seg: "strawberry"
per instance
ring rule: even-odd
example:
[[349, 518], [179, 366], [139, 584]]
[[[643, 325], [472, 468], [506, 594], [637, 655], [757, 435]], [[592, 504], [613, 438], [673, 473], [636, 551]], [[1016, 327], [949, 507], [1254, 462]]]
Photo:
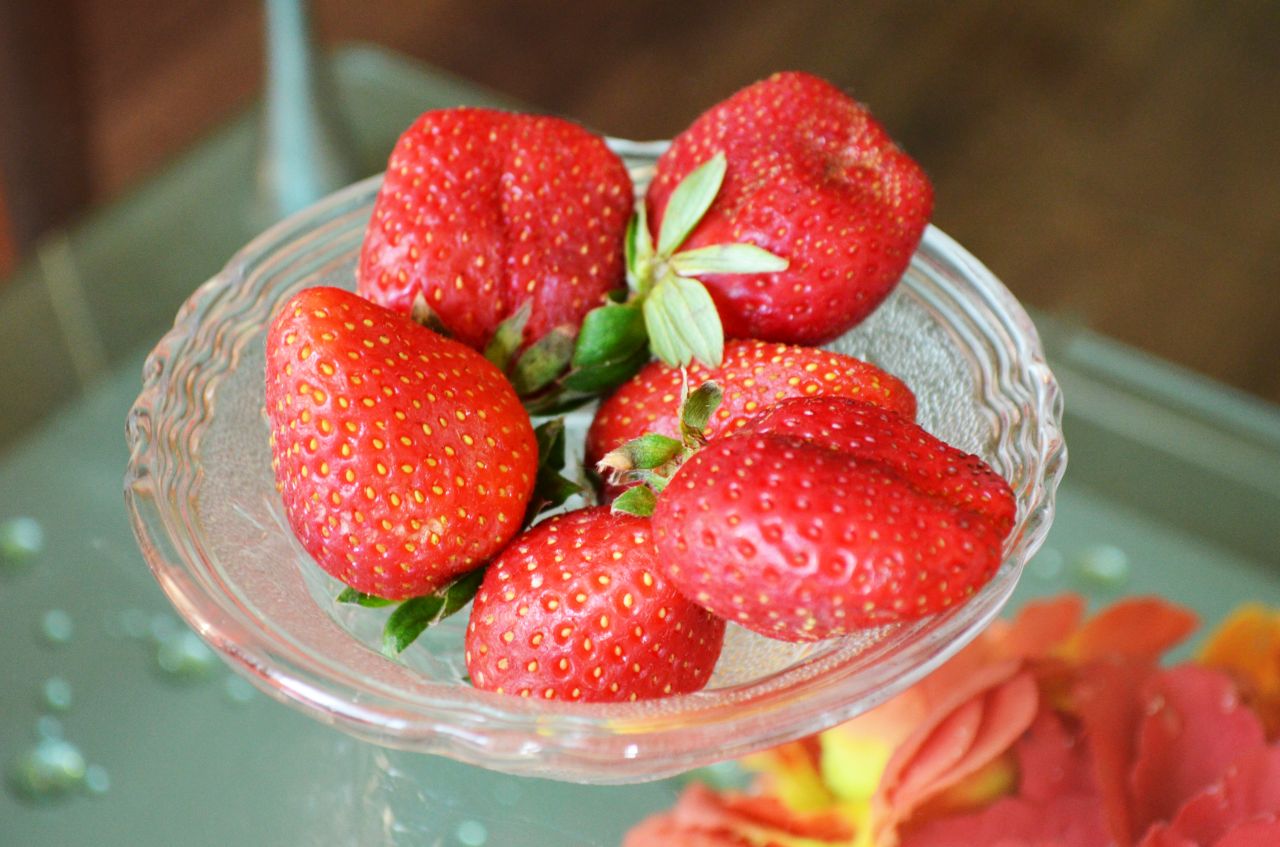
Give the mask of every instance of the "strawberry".
[[721, 650], [725, 623], [680, 595], [665, 577], [652, 542], [650, 520], [594, 507], [549, 518], [516, 539], [489, 565], [473, 605], [466, 633], [465, 659], [473, 684], [480, 689], [539, 698], [590, 701], [626, 701], [696, 691], [706, 684]]
[[[862, 360], [830, 351], [749, 340], [739, 340], [726, 343], [724, 361], [719, 368], [707, 368], [694, 362], [688, 370], [688, 383], [717, 382], [725, 397], [703, 433], [708, 439], [742, 428], [755, 415], [784, 398], [827, 395], [852, 397], [892, 410], [912, 420], [916, 410], [915, 396], [899, 379]], [[679, 368], [652, 362], [601, 404], [588, 431], [586, 454], [588, 466], [593, 468], [606, 453], [647, 432], [680, 437], [679, 410], [685, 380]]]
[[635, 198], [626, 167], [600, 138], [575, 124], [557, 118], [473, 108], [428, 111], [402, 134], [390, 157], [363, 244], [358, 269], [358, 293], [398, 311], [425, 310], [454, 338], [476, 349], [485, 348], [504, 321], [515, 319], [521, 348], [560, 329], [570, 344], [584, 315], [624, 283], [623, 237]]
[[812, 345], [835, 338], [862, 320], [884, 300], [905, 270], [932, 214], [933, 190], [921, 168], [899, 149], [865, 108], [826, 81], [805, 73], [779, 73], [744, 89], [707, 111], [676, 139], [660, 159], [646, 198], [653, 230], [662, 232], [672, 211], [674, 193], [690, 174], [723, 156], [723, 177], [713, 201], [679, 243], [687, 255], [728, 243], [752, 245], [782, 260], [783, 269], [765, 273], [704, 272], [709, 264], [687, 261], [676, 269], [703, 282], [718, 311], [725, 338], [745, 337]]
[[809, 641], [844, 635], [861, 628], [916, 619], [963, 601], [991, 577], [1001, 562], [1003, 542], [1013, 527], [1016, 506], [1009, 485], [979, 459], [944, 443], [896, 413], [843, 397], [819, 397], [783, 400], [735, 434], [714, 440], [687, 459], [663, 486], [652, 513], [657, 550], [675, 587], [709, 610], [764, 635], [788, 641]]
[[892, 470], [925, 494], [953, 502], [989, 521], [1002, 539], [1012, 530], [1016, 516], [1016, 505], [1008, 483], [978, 457], [952, 447], [900, 415], [863, 403], [818, 399], [794, 400], [779, 404], [754, 419], [747, 428], [753, 434], [797, 438], [828, 449], [853, 454], [861, 461], [878, 463]]
[[487, 560], [518, 532], [534, 483], [539, 454], [529, 419], [503, 375], [479, 354], [398, 314], [340, 289], [320, 287], [302, 290], [274, 318], [267, 337], [266, 393], [274, 471], [290, 526], [308, 552], [324, 570], [360, 592], [394, 600], [431, 593]]

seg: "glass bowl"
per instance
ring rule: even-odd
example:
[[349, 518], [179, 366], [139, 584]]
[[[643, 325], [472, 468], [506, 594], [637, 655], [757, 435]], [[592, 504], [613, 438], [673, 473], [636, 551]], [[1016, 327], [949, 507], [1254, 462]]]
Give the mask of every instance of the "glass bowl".
[[[594, 783], [627, 783], [659, 778], [805, 736], [863, 712], [914, 682], [970, 641], [998, 613], [1052, 522], [1055, 490], [1065, 466], [1060, 394], [1029, 317], [996, 278], [944, 233], [930, 227], [902, 283], [876, 314], [830, 347], [867, 359], [903, 378], [919, 396], [919, 422], [942, 439], [983, 457], [1009, 480], [1017, 496], [1018, 520], [996, 577], [966, 603], [919, 622], [870, 630], [848, 638], [800, 646], [769, 641], [732, 626], [716, 674], [703, 692], [647, 702], [608, 705], [536, 701], [478, 691], [467, 683], [461, 656], [466, 610], [433, 628], [396, 662], [378, 653], [379, 612], [334, 603], [338, 586], [313, 563], [287, 527], [271, 473], [263, 396], [264, 337], [274, 310], [300, 288], [323, 284], [353, 288], [356, 257], [380, 180], [373, 178], [349, 187], [265, 232], [194, 293], [146, 362], [143, 389], [129, 416], [126, 499], [139, 544], [157, 580], [184, 619], [237, 669], [266, 692], [328, 724], [377, 744], [444, 756], [509, 773]], [[612, 142], [630, 166], [639, 192], [646, 186], [662, 144]], [[577, 462], [592, 409], [583, 409], [567, 420]]]

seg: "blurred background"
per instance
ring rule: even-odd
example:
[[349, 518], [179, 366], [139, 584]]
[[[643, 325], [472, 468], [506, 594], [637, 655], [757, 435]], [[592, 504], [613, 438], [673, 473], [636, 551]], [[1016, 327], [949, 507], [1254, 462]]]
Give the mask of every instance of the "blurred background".
[[[494, 0], [315, 0], [310, 4], [312, 37], [324, 58], [309, 88], [349, 176], [376, 173], [398, 131], [418, 110], [450, 102], [490, 102], [563, 114], [607, 134], [635, 138], [670, 137], [710, 104], [774, 70], [798, 67], [828, 77], [868, 105], [936, 180], [936, 222], [987, 263], [1026, 304], [1068, 326], [1085, 327], [1269, 402], [1280, 400], [1280, 167], [1280, 4], [1266, 0], [1231, 2], [906, 2], [665, 0], [524, 5]], [[268, 76], [261, 0], [57, 0], [42, 4], [0, 0], [0, 376], [6, 390], [0, 442], [17, 434], [115, 360], [163, 333], [180, 301], [268, 219], [253, 181], [272, 152], [259, 107]]]

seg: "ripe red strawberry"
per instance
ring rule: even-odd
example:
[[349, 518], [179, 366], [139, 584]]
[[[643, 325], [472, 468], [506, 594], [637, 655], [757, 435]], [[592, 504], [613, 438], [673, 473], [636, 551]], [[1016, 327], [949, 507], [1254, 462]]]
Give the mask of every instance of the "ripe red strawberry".
[[709, 291], [719, 312], [725, 337], [748, 337], [813, 345], [834, 338], [862, 320], [883, 301], [904, 272], [931, 216], [934, 191], [920, 167], [898, 148], [867, 110], [834, 86], [812, 75], [782, 72], [743, 89], [700, 116], [661, 157], [647, 197], [652, 232], [659, 232], [672, 193], [684, 177], [721, 152], [728, 167], [715, 200], [680, 248], [686, 251], [724, 243], [750, 243], [787, 261], [785, 270], [763, 274], [696, 274]]
[[276, 478], [292, 530], [322, 568], [356, 590], [391, 600], [430, 593], [494, 555], [519, 529], [534, 482], [538, 451], [528, 417], [503, 375], [476, 352], [349, 292], [324, 287], [302, 290], [274, 318], [267, 337], [266, 397]]
[[[846, 396], [896, 411], [910, 420], [915, 418], [916, 401], [908, 387], [895, 377], [862, 360], [830, 351], [749, 340], [727, 342], [721, 367], [710, 369], [695, 362], [688, 369], [691, 388], [712, 379], [723, 389], [723, 399], [704, 434], [709, 438], [740, 429], [754, 416], [782, 399], [811, 396]], [[683, 377], [680, 369], [654, 361], [602, 403], [588, 432], [586, 458], [591, 468], [608, 452], [648, 432], [680, 438], [679, 409]]]
[[474, 686], [483, 689], [528, 697], [590, 701], [619, 701], [645, 699], [699, 690], [706, 684], [721, 650], [725, 623], [680, 595], [664, 576], [652, 542], [649, 519], [611, 513], [607, 507], [595, 507], [557, 516], [540, 523], [511, 543], [489, 566], [474, 602], [466, 635], [466, 663]]
[[1013, 526], [1016, 505], [1008, 484], [977, 458], [949, 446], [893, 412], [844, 398], [818, 397], [782, 401], [737, 434], [714, 440], [681, 465], [659, 496], [652, 518], [658, 552], [677, 588], [709, 610], [765, 635], [789, 641], [809, 641], [847, 634], [860, 628], [915, 619], [962, 601], [992, 576], [1001, 562], [1003, 541]]
[[358, 269], [358, 292], [372, 301], [408, 313], [418, 295], [455, 339], [480, 350], [488, 343], [499, 325], [528, 300], [532, 308], [522, 337], [530, 344], [563, 324], [574, 330], [588, 311], [601, 304], [606, 293], [624, 285], [623, 238], [634, 200], [631, 180], [621, 160], [607, 148], [601, 138], [572, 123], [557, 118], [473, 108], [427, 111], [404, 133], [393, 150], [364, 241]]

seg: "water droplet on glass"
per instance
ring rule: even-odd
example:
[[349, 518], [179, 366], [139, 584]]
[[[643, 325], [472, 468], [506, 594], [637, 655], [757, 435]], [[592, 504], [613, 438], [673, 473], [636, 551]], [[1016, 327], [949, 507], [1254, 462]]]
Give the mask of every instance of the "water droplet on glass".
[[1073, 563], [1075, 573], [1080, 580], [1090, 587], [1108, 591], [1114, 591], [1123, 588], [1130, 576], [1129, 556], [1121, 549], [1112, 545], [1103, 544], [1087, 548], [1078, 555]]
[[230, 675], [225, 680], [223, 686], [226, 697], [232, 702], [238, 704], [250, 703], [256, 696], [256, 689], [246, 680], [238, 676]]
[[43, 684], [43, 701], [52, 710], [63, 712], [69, 710], [72, 704], [72, 691], [69, 682], [60, 677], [51, 677]]
[[111, 783], [109, 774], [102, 765], [92, 764], [85, 769], [84, 786], [87, 792], [94, 795], [103, 795], [110, 789]]
[[173, 637], [180, 632], [181, 628], [177, 620], [172, 615], [165, 613], [157, 613], [151, 617], [147, 625], [147, 631], [151, 638], [157, 642], [162, 642]]
[[16, 758], [11, 764], [8, 781], [11, 788], [21, 799], [38, 802], [62, 799], [81, 788], [86, 774], [86, 765], [83, 755], [73, 744], [57, 738], [44, 738], [37, 743], [34, 748]]
[[182, 630], [161, 641], [157, 649], [156, 660], [160, 669], [168, 678], [181, 681], [202, 679], [213, 672], [219, 665], [218, 659], [211, 649], [191, 630]]
[[458, 842], [466, 847], [481, 847], [487, 842], [487, 831], [483, 824], [474, 820], [467, 820], [460, 823], [457, 828], [456, 835]]
[[44, 613], [41, 619], [41, 633], [48, 642], [54, 644], [64, 644], [70, 641], [74, 634], [74, 624], [70, 616], [66, 611], [59, 609], [52, 609]]
[[36, 730], [39, 737], [45, 739], [61, 739], [63, 736], [63, 727], [61, 721], [55, 717], [48, 715], [43, 715], [36, 721]]
[[42, 527], [34, 518], [22, 516], [9, 519], [0, 524], [0, 564], [20, 564], [41, 552], [44, 546], [44, 535]]
[[145, 611], [135, 608], [130, 608], [118, 612], [114, 618], [113, 627], [126, 637], [135, 640], [141, 640], [149, 635], [150, 617]]

